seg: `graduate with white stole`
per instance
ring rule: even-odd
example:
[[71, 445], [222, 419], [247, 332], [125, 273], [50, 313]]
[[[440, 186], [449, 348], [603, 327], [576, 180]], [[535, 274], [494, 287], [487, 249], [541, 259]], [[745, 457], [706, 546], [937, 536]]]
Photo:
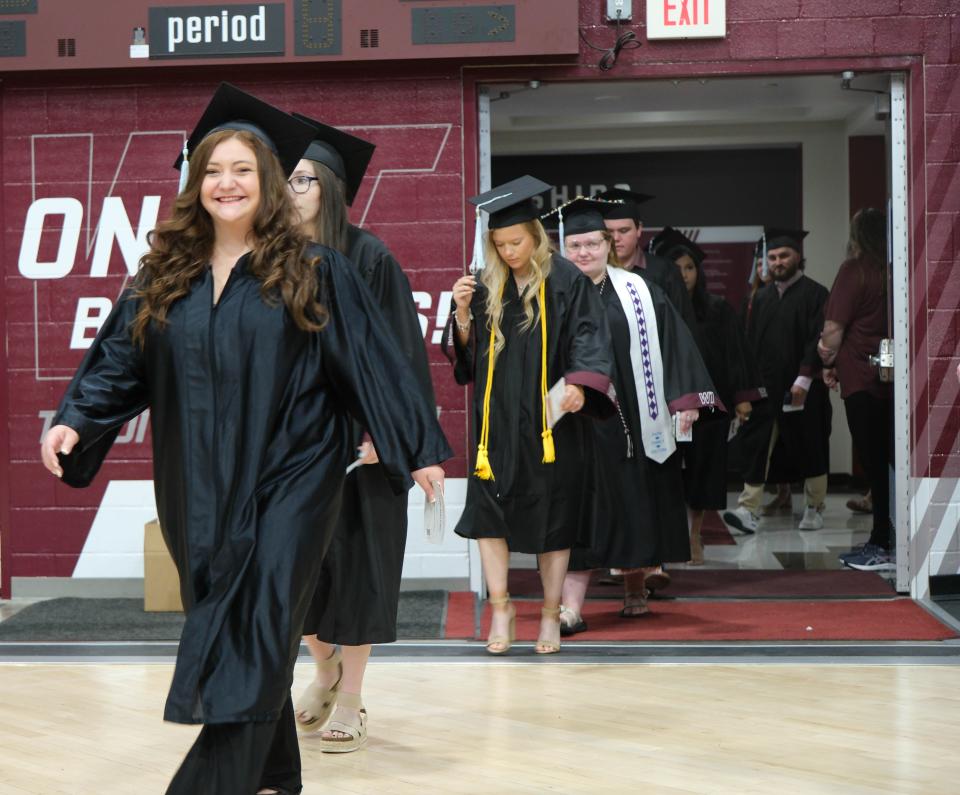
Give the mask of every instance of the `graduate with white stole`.
[[648, 613], [644, 588], [645, 571], [669, 562], [686, 562], [690, 555], [680, 458], [675, 431], [675, 420], [687, 433], [700, 414], [720, 405], [711, 379], [691, 333], [663, 289], [619, 265], [612, 238], [599, 208], [605, 203], [580, 197], [557, 210], [563, 251], [592, 282], [610, 331], [618, 412], [613, 418], [593, 424], [599, 455], [600, 498], [588, 550], [574, 550], [563, 589], [562, 627], [566, 635], [588, 629], [581, 612], [592, 568], [618, 569], [624, 572], [625, 592], [621, 617], [632, 618]]

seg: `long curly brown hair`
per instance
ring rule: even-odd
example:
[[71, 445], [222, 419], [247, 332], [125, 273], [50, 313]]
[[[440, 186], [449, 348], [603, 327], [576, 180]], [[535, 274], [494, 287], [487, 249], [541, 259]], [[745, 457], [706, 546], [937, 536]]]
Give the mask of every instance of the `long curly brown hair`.
[[257, 136], [243, 130], [225, 130], [208, 135], [197, 147], [191, 159], [188, 183], [174, 202], [170, 218], [157, 226], [149, 235], [150, 250], [140, 259], [140, 268], [134, 282], [134, 294], [141, 302], [130, 330], [134, 342], [143, 347], [148, 325], [164, 328], [171, 305], [188, 294], [192, 283], [208, 266], [214, 249], [215, 235], [212, 219], [202, 205], [200, 195], [207, 164], [216, 146], [228, 138], [237, 138], [255, 152], [260, 186], [260, 203], [254, 218], [251, 234], [252, 249], [248, 258], [247, 271], [261, 282], [261, 292], [265, 301], [272, 304], [282, 300], [296, 325], [306, 331], [320, 331], [329, 319], [326, 309], [318, 299], [317, 258], [307, 259], [304, 251], [310, 242], [291, 225], [292, 208], [283, 171], [278, 159]]

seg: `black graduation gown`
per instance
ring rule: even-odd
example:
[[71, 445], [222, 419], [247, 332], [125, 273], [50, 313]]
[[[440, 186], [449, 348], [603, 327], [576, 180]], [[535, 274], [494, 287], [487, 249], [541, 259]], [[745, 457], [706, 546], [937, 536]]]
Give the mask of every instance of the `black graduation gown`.
[[677, 267], [675, 263], [664, 257], [648, 252], [643, 252], [645, 267], [633, 271], [646, 280], [648, 284], [654, 284], [664, 291], [671, 303], [678, 312], [686, 325], [696, 339], [698, 332], [698, 327], [692, 301]]
[[[346, 477], [341, 510], [330, 546], [324, 558], [313, 602], [304, 624], [304, 635], [316, 634], [320, 640], [330, 643], [353, 645], [393, 642], [396, 638], [396, 621], [407, 532], [407, 492], [397, 495], [391, 488], [386, 470], [379, 464], [361, 466]], [[406, 358], [426, 402], [435, 408], [435, 399], [424, 341], [408, 281], [400, 265], [383, 242], [371, 233], [351, 225], [348, 234], [348, 256], [373, 294], [394, 340]], [[355, 428], [355, 439], [359, 444], [363, 430], [358, 424]]]
[[[726, 507], [727, 487], [727, 459], [729, 427], [737, 403], [760, 401], [766, 393], [760, 385], [760, 377], [752, 356], [747, 350], [746, 341], [740, 322], [734, 310], [726, 300], [703, 290], [698, 299], [698, 348], [722, 402], [728, 411], [708, 413], [694, 424], [691, 443], [680, 445], [683, 458], [684, 494], [686, 505], [697, 510], [720, 510]], [[701, 267], [697, 278], [705, 278]]]
[[306, 253], [317, 258], [321, 299], [330, 317], [321, 333], [298, 330], [281, 301], [264, 302], [259, 282], [246, 271], [246, 256], [237, 262], [215, 307], [212, 303], [213, 279], [209, 269], [192, 284], [190, 292], [170, 307], [166, 329], [149, 328], [144, 349], [134, 347], [127, 329], [139, 303], [127, 293], [117, 304], [70, 385], [54, 421], [77, 429], [81, 441], [70, 456], [62, 456], [65, 483], [79, 487], [89, 484], [123, 423], [149, 406], [151, 411], [156, 500], [164, 537], [178, 569], [186, 618], [165, 711], [167, 721], [210, 724], [277, 720], [289, 693], [304, 619], [339, 508], [345, 467], [355, 456], [350, 414], [370, 430], [394, 493], [403, 493], [410, 485], [410, 471], [446, 460], [451, 454], [432, 407], [423, 399], [368, 290], [343, 256], [317, 245]]
[[[758, 291], [755, 297], [747, 329], [748, 345], [756, 360], [768, 398], [756, 404], [750, 421], [742, 426], [738, 434], [742, 458], [742, 473], [746, 483], [785, 482], [826, 474], [829, 467], [829, 441], [832, 411], [827, 390], [820, 376], [822, 368], [816, 346], [823, 327], [824, 308], [829, 294], [826, 288], [804, 275], [787, 289], [782, 296], [774, 283]], [[798, 375], [810, 376], [813, 380], [802, 411], [783, 413], [783, 401]], [[774, 422], [778, 424], [779, 436], [770, 461], [769, 473], [765, 473], [767, 452]]]
[[[647, 457], [643, 450], [640, 428], [640, 410], [630, 354], [630, 337], [628, 321], [619, 298], [608, 280], [601, 297], [611, 334], [615, 361], [614, 382], [621, 413], [594, 425], [598, 445], [601, 500], [588, 550], [573, 549], [569, 569], [618, 568], [628, 569], [690, 560], [690, 553], [679, 449], [661, 464]], [[663, 386], [671, 414], [687, 409], [700, 408], [703, 418], [715, 401], [715, 389], [691, 334], [666, 294], [654, 284], [648, 284], [655, 312], [663, 369]], [[634, 449], [632, 457], [628, 457], [627, 431]]]
[[[464, 510], [454, 531], [465, 538], [504, 537], [513, 552], [540, 553], [572, 548], [589, 530], [596, 505], [596, 471], [589, 415], [608, 416], [615, 408], [607, 396], [612, 364], [609, 351], [609, 335], [591, 282], [571, 263], [555, 254], [546, 283], [548, 346], [548, 389], [561, 377], [584, 387], [585, 405], [581, 412], [562, 417], [553, 429], [556, 462], [542, 464], [541, 413], [541, 331], [539, 321], [525, 331], [519, 330], [524, 315], [513, 277], [507, 279], [501, 325], [506, 344], [496, 358], [490, 407], [489, 459], [495, 479], [487, 481], [469, 477]], [[467, 346], [461, 346], [454, 332], [452, 357], [447, 344], [445, 351], [453, 361], [457, 383], [474, 383], [474, 438], [480, 435], [489, 346], [489, 328], [485, 309], [486, 291], [480, 283], [470, 305], [475, 319]], [[476, 446], [471, 444], [471, 473]]]

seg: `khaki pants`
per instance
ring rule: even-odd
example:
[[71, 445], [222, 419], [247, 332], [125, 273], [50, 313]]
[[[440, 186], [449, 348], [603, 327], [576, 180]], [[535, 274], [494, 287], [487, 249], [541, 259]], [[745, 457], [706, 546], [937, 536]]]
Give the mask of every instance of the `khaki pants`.
[[[804, 492], [807, 506], [821, 509], [824, 504], [827, 490], [828, 480], [827, 472], [823, 474], [806, 478], [804, 482]], [[763, 484], [753, 484], [745, 483], [744, 488], [738, 499], [738, 507], [746, 507], [753, 515], [759, 515], [763, 489]], [[766, 461], [766, 470], [768, 473], [771, 456], [779, 435], [778, 424], [774, 421]]]

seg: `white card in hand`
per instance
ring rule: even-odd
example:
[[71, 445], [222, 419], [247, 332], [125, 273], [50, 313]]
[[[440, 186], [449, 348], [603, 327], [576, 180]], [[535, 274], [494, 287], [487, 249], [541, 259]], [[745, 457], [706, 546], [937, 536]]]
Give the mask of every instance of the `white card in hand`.
[[730, 421], [727, 439], [728, 443], [736, 436], [740, 429], [742, 423], [738, 416], [734, 418], [734, 419]]
[[567, 412], [559, 407], [564, 397], [566, 384], [565, 378], [561, 377], [548, 392], [546, 409], [547, 415], [547, 427], [552, 429], [556, 424]]
[[692, 425], [685, 431], [681, 431], [680, 412], [674, 415], [675, 436], [676, 442], [691, 442], [693, 437], [692, 430]]
[[445, 513], [444, 496], [441, 483], [433, 480], [432, 485], [434, 490], [435, 500], [432, 504], [425, 497], [424, 524], [426, 539], [429, 543], [439, 544], [443, 542], [445, 527]]

